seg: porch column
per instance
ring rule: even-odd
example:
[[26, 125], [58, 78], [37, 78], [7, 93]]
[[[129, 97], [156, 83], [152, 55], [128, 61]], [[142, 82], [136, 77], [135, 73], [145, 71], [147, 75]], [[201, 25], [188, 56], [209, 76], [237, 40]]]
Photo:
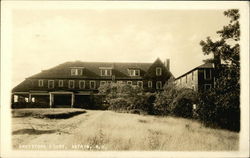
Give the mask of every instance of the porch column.
[[54, 101], [54, 95], [52, 93], [48, 93], [50, 94], [50, 107], [51, 109]]
[[31, 93], [29, 93], [28, 103], [29, 102], [33, 101], [31, 100], [32, 98], [31, 97]]
[[74, 104], [75, 98], [75, 97], [74, 93], [72, 93], [71, 102], [71, 107], [72, 109]]

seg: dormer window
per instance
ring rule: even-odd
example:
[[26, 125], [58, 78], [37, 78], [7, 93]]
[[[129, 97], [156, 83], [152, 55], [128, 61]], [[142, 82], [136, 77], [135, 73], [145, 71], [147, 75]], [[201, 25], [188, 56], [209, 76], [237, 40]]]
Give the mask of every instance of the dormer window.
[[156, 76], [161, 76], [162, 74], [162, 68], [161, 67], [157, 67], [156, 70]]
[[129, 72], [129, 76], [140, 76], [140, 70], [138, 69], [129, 69], [128, 72]]
[[71, 76], [82, 76], [83, 72], [83, 67], [72, 67], [71, 70]]
[[100, 68], [100, 72], [101, 76], [112, 76], [112, 67], [100, 67], [99, 70]]

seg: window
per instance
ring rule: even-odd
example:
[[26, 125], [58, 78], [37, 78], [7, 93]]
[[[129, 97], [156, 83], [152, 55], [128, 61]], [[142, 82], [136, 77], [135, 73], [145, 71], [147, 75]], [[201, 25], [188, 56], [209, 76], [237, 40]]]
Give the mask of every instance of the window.
[[94, 81], [90, 81], [90, 89], [95, 89], [96, 87], [96, 82]]
[[210, 69], [206, 69], [205, 71], [204, 69], [204, 79], [208, 79], [207, 80], [211, 79], [211, 70]]
[[49, 80], [48, 83], [48, 88], [54, 88], [54, 80]]
[[63, 80], [59, 80], [58, 86], [61, 87], [63, 87]]
[[123, 84], [123, 81], [117, 81], [118, 84]]
[[132, 81], [127, 81], [128, 86], [129, 85], [132, 85]]
[[110, 69], [101, 69], [101, 76], [111, 76], [112, 74], [112, 70]]
[[111, 81], [107, 81], [108, 84], [111, 84], [113, 82]]
[[156, 84], [156, 89], [162, 89], [162, 82], [161, 81], [157, 81]]
[[140, 76], [140, 70], [138, 69], [129, 69], [129, 75], [132, 76]]
[[143, 82], [141, 81], [137, 81], [137, 86], [141, 88], [143, 88]]
[[71, 75], [74, 76], [81, 76], [82, 74], [82, 68], [71, 68]]
[[156, 76], [161, 76], [162, 74], [162, 68], [161, 67], [157, 67], [156, 70]]
[[38, 82], [38, 86], [41, 87], [43, 87], [43, 80], [39, 80]]
[[152, 88], [152, 81], [148, 81], [148, 87], [151, 88]]
[[86, 81], [83, 80], [79, 81], [79, 87], [80, 89], [84, 89], [85, 87], [85, 82]]
[[70, 88], [74, 88], [75, 87], [74, 83], [75, 84], [74, 80], [69, 80], [69, 84], [68, 87]]
[[212, 85], [211, 87], [211, 84], [205, 84], [204, 87], [205, 90], [207, 90], [211, 89]]
[[100, 85], [105, 85], [106, 83], [106, 81], [100, 81]]

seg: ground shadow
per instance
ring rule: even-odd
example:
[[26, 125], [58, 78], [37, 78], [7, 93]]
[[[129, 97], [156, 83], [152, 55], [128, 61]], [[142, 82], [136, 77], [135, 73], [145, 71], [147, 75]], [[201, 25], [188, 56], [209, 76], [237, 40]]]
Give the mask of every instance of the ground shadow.
[[44, 115], [45, 118], [54, 119], [67, 119], [80, 114], [86, 113], [86, 111], [77, 111], [75, 112], [66, 113], [52, 114], [48, 114]]
[[47, 134], [51, 134], [57, 132], [56, 130], [43, 130], [29, 129], [21, 129], [19, 130], [13, 131], [12, 134], [15, 135], [20, 135], [24, 134], [35, 135]]

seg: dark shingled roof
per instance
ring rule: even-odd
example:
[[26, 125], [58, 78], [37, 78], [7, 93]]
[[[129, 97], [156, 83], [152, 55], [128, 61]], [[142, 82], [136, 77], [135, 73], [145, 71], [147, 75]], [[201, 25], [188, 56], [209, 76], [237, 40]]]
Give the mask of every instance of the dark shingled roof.
[[176, 80], [186, 75], [187, 74], [188, 74], [193, 71], [199, 69], [213, 68], [214, 68], [213, 64], [211, 63], [206, 63], [201, 65], [197, 67], [196, 67], [189, 71], [183, 74], [175, 79]]
[[[39, 78], [43, 79], [52, 78], [91, 78], [95, 79], [100, 78], [104, 78], [106, 77], [100, 76], [100, 67], [112, 67], [113, 69], [113, 73], [116, 77], [116, 79], [129, 78], [130, 78], [128, 71], [129, 68], [136, 68], [141, 70], [142, 75], [146, 72], [152, 63], [121, 63], [101, 62], [82, 62], [78, 61], [74, 62], [67, 62], [47, 70], [43, 70], [43, 71], [28, 78], [38, 79]], [[82, 76], [71, 76], [70, 71], [71, 66], [72, 67], [84, 67]]]

